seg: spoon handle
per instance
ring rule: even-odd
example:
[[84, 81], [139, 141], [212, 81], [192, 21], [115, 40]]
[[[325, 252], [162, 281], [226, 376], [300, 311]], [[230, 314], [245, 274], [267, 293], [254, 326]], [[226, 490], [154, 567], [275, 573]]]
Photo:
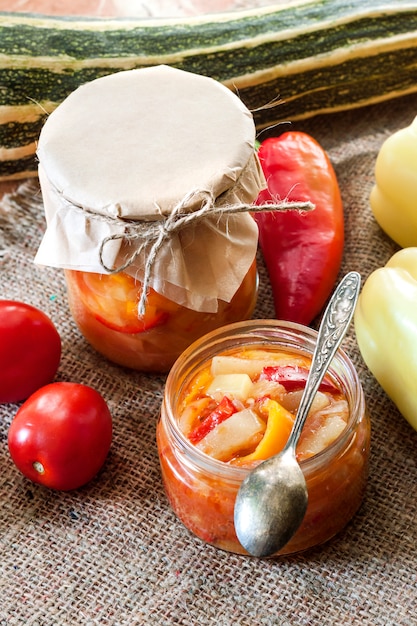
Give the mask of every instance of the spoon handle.
[[323, 316], [318, 333], [318, 338], [313, 355], [309, 374], [300, 403], [294, 425], [286, 445], [284, 449], [295, 449], [309, 411], [311, 404], [329, 365], [341, 343], [352, 319], [359, 293], [361, 278], [359, 273], [353, 271], [346, 274], [335, 290], [328, 304]]

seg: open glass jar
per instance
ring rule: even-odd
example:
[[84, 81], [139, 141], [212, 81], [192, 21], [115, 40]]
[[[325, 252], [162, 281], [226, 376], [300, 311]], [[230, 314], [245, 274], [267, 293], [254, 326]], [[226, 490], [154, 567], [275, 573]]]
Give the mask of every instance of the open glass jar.
[[[252, 350], [288, 355], [288, 361], [300, 357], [310, 359], [314, 350], [316, 331], [297, 324], [268, 320], [235, 323], [215, 331], [199, 339], [185, 351], [175, 363], [168, 376], [157, 431], [157, 441], [163, 480], [168, 498], [175, 513], [188, 529], [209, 544], [231, 552], [247, 554], [237, 539], [234, 527], [234, 503], [240, 484], [250, 470], [249, 466], [222, 461], [205, 453], [184, 434], [180, 421], [192, 389], [202, 388], [207, 367], [214, 357], [231, 355], [238, 356]], [[352, 363], [344, 351], [339, 348], [328, 374], [347, 404], [347, 421], [345, 426], [332, 442], [320, 451], [299, 462], [306, 479], [309, 499], [306, 515], [298, 531], [278, 555], [302, 551], [327, 541], [342, 529], [353, 516], [361, 504], [367, 480], [370, 439], [370, 422], [366, 410], [362, 387]]]
[[103, 76], [81, 86], [72, 93], [51, 113], [42, 129], [38, 143], [39, 175], [47, 223], [47, 229], [35, 259], [35, 263], [64, 268], [68, 287], [70, 310], [84, 337], [102, 354], [119, 364], [140, 370], [166, 371], [183, 350], [197, 337], [227, 323], [249, 318], [254, 308], [257, 293], [256, 256], [258, 232], [250, 211], [265, 181], [255, 150], [256, 131], [252, 114], [232, 91], [211, 78], [161, 65]]

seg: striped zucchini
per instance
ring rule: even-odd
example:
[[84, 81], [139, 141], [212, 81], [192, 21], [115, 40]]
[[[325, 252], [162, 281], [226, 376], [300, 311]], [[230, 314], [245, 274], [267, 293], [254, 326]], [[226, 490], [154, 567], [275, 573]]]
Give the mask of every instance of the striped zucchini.
[[286, 3], [263, 8], [193, 18], [148, 20], [56, 17], [0, 12], [0, 180], [36, 175], [35, 145], [46, 116], [72, 91], [82, 83], [112, 72], [164, 63], [179, 68], [213, 77], [237, 92], [245, 104], [252, 110], [259, 129], [273, 125], [283, 119], [297, 120], [318, 114], [357, 107], [417, 91], [417, 0], [290, 0]]

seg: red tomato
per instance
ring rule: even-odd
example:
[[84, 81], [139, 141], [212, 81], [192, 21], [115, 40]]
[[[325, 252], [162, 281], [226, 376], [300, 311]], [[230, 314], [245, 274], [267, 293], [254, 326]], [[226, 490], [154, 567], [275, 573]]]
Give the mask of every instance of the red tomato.
[[106, 402], [98, 392], [90, 387], [82, 384], [66, 382], [57, 382], [45, 386], [38, 390], [22, 404], [11, 424], [8, 436], [9, 451], [14, 462], [20, 471], [32, 481], [54, 489], [66, 491], [78, 488], [85, 484], [95, 476], [103, 465], [111, 445], [112, 433], [112, 418]]
[[52, 381], [59, 366], [61, 355], [61, 342], [60, 337], [53, 323], [47, 315], [38, 309], [26, 303], [7, 300], [0, 300], [0, 403], [13, 402], [18, 402], [25, 399], [42, 386]]

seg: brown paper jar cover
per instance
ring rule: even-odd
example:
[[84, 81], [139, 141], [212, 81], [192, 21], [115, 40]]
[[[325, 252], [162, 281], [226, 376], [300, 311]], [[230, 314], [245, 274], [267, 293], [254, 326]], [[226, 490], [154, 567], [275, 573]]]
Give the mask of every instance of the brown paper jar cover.
[[[80, 87], [68, 96], [49, 117], [41, 132], [38, 145], [39, 175], [46, 216], [47, 228], [35, 258], [35, 263], [66, 269], [67, 280], [77, 274], [105, 275], [122, 270], [136, 281], [146, 281], [146, 287], [179, 306], [206, 316], [209, 324], [197, 323], [199, 329], [187, 334], [184, 329], [171, 328], [170, 332], [182, 336], [162, 369], [185, 347], [198, 336], [222, 324], [247, 318], [253, 310], [256, 294], [256, 276], [253, 270], [257, 246], [257, 228], [248, 208], [266, 183], [255, 150], [255, 127], [252, 115], [234, 93], [213, 79], [161, 65], [137, 70], [123, 71], [96, 79]], [[124, 358], [123, 351], [148, 352], [156, 364], [160, 350], [150, 343], [146, 342], [126, 347], [126, 336], [117, 356], [112, 349], [106, 356], [122, 364], [148, 370], [146, 359]], [[79, 302], [81, 292], [69, 287], [71, 311], [85, 336], [100, 352], [108, 339], [95, 332], [93, 337], [83, 321]], [[168, 232], [167, 224], [178, 214], [185, 224]], [[225, 304], [232, 304], [230, 313], [225, 312]], [[233, 299], [238, 296], [241, 302], [237, 308]], [[145, 270], [152, 255], [151, 269]]]

